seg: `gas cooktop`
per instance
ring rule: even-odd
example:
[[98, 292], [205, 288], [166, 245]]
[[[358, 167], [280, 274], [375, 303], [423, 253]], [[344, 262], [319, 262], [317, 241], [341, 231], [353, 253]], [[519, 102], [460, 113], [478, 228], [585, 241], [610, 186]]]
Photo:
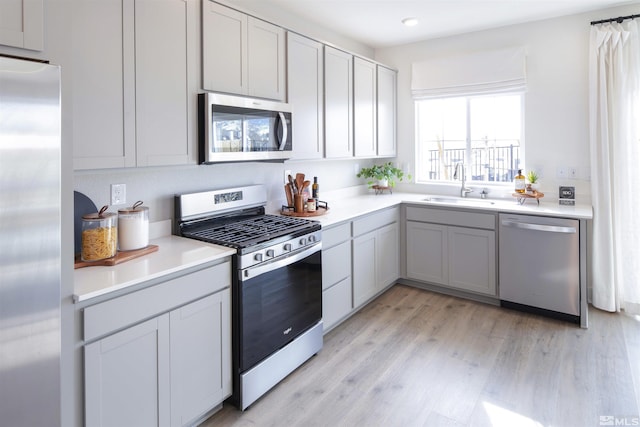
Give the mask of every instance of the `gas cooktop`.
[[271, 242], [278, 238], [283, 237], [289, 238], [320, 229], [320, 224], [314, 221], [298, 218], [264, 214], [233, 222], [217, 223], [215, 219], [198, 224], [195, 228], [183, 230], [183, 236], [240, 249], [258, 246], [266, 242]]

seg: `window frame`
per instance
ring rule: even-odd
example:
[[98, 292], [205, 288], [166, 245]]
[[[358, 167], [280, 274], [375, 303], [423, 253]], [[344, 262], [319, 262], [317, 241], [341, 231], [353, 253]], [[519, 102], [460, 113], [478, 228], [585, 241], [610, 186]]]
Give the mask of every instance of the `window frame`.
[[[467, 183], [482, 186], [498, 186], [509, 187], [513, 185], [511, 180], [500, 181], [472, 180], [469, 173], [470, 165], [470, 161], [472, 157], [471, 106], [471, 99], [478, 98], [510, 96], [519, 96], [520, 104], [520, 127], [518, 164], [515, 165], [517, 175], [517, 169], [524, 169], [525, 159], [524, 151], [525, 143], [525, 91], [517, 90], [519, 91], [501, 91], [494, 93], [473, 94], [448, 96], [414, 98], [415, 142], [414, 140], [415, 147], [414, 158], [415, 182], [418, 184], [450, 184], [456, 182], [453, 178], [453, 172], [449, 175], [449, 179], [437, 179], [423, 178], [428, 174], [429, 168], [428, 162], [421, 162], [421, 150], [429, 150], [428, 147], [423, 148], [421, 144], [420, 123], [420, 111], [419, 103], [425, 101], [440, 100], [450, 98], [461, 98], [465, 100], [466, 116], [465, 144], [463, 160], [465, 167], [465, 172]], [[453, 170], [454, 165], [447, 165]]]

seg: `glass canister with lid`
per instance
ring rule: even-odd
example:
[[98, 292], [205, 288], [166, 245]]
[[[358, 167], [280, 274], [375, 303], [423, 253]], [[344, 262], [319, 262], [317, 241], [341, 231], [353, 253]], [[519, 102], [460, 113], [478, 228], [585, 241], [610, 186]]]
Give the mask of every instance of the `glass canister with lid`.
[[82, 216], [81, 251], [81, 260], [90, 262], [110, 258], [116, 255], [117, 251], [117, 215], [114, 213], [106, 212], [109, 206], [103, 206], [99, 212], [87, 214]]
[[149, 212], [148, 207], [142, 206], [143, 202], [139, 200], [131, 207], [118, 210], [118, 242], [119, 250], [124, 251], [130, 251], [144, 248], [149, 245]]

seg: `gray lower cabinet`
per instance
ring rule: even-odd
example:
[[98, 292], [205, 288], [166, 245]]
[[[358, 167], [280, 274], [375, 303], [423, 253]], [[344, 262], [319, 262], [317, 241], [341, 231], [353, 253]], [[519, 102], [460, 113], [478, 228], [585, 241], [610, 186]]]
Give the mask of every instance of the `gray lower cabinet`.
[[495, 214], [464, 211], [459, 211], [429, 208], [407, 207], [406, 242], [406, 266], [408, 278], [466, 291], [493, 296], [497, 296], [496, 277], [496, 261]]
[[325, 333], [333, 328], [392, 284], [399, 278], [399, 208], [393, 207], [360, 217], [354, 220], [323, 229], [323, 320]]
[[230, 263], [227, 262], [138, 291], [84, 308], [85, 406], [86, 426], [178, 426], [191, 425], [205, 417], [231, 393]]
[[322, 273], [323, 285], [323, 323], [324, 331], [328, 331], [349, 315], [353, 307], [352, 297], [351, 254], [351, 223], [347, 222], [339, 225], [323, 229]]
[[398, 222], [399, 212], [398, 208], [391, 208], [354, 220], [353, 225], [352, 257], [353, 263], [353, 297], [354, 309], [362, 306], [395, 281], [399, 276], [399, 227]]

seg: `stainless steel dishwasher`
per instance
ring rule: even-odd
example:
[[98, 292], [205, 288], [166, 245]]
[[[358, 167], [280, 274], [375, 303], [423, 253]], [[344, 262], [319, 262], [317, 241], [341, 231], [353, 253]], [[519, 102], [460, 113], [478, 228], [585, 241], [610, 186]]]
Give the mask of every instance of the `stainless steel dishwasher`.
[[502, 306], [548, 315], [577, 323], [580, 319], [580, 253], [579, 220], [510, 214], [499, 214], [499, 295]]

